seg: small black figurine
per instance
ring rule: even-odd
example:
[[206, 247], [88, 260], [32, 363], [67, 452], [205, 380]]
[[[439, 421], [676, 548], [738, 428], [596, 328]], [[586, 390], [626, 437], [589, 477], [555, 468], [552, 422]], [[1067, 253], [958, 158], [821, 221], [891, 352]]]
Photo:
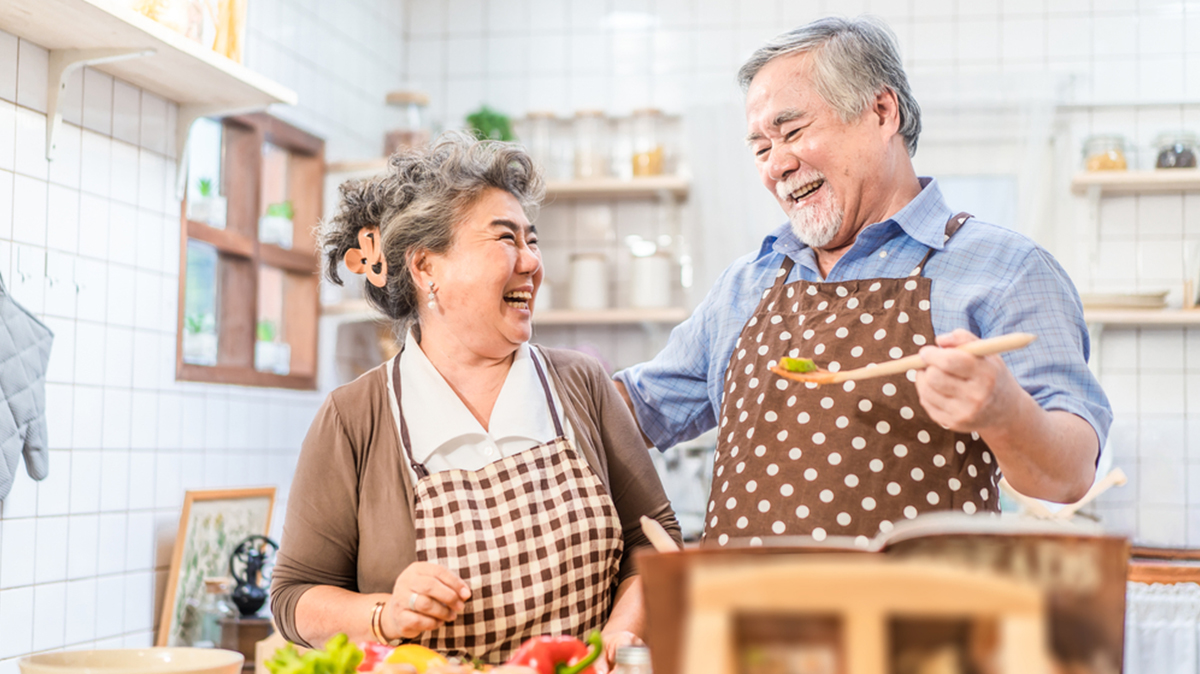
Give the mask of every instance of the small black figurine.
[[[236, 581], [236, 586], [231, 595], [231, 599], [243, 618], [253, 617], [261, 609], [267, 598], [267, 590], [263, 582], [264, 569], [268, 575], [279, 546], [267, 536], [253, 535], [243, 540], [235, 549], [230, 558], [230, 573]], [[238, 562], [242, 568], [242, 574], [238, 572]]]

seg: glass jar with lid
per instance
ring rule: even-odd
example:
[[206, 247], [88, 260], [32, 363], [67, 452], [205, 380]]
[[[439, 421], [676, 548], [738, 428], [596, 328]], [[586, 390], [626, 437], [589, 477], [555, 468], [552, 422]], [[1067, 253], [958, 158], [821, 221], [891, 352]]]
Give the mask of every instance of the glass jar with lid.
[[387, 109], [386, 113], [387, 131], [385, 137], [384, 155], [389, 156], [401, 149], [426, 146], [431, 139], [431, 127], [428, 112], [429, 96], [422, 92], [410, 90], [390, 91], [386, 97]]
[[664, 154], [662, 138], [662, 114], [660, 110], [652, 108], [646, 108], [633, 111], [632, 116], [633, 154], [633, 176], [650, 176], [663, 174]]
[[570, 179], [573, 174], [569, 138], [564, 137], [561, 121], [551, 111], [530, 111], [519, 124], [519, 136], [524, 143], [534, 161], [541, 167], [546, 178], [554, 180]]
[[1084, 143], [1084, 158], [1086, 171], [1124, 170], [1128, 168], [1126, 157], [1126, 142], [1123, 136], [1113, 134], [1091, 135]]
[[593, 179], [608, 176], [608, 120], [601, 110], [582, 110], [576, 112], [574, 123], [575, 156], [574, 161], [575, 168], [574, 175], [576, 179]]
[[1191, 133], [1183, 132], [1161, 133], [1154, 143], [1157, 149], [1156, 169], [1197, 168], [1197, 136]]
[[615, 666], [611, 674], [652, 674], [650, 651], [646, 646], [624, 646], [617, 649]]

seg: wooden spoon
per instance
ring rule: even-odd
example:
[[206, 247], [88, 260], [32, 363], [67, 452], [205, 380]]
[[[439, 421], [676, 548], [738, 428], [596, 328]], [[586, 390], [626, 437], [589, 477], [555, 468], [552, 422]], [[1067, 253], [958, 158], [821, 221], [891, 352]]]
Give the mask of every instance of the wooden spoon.
[[1111, 487], [1125, 485], [1128, 479], [1122, 469], [1118, 467], [1109, 472], [1105, 477], [1095, 483], [1087, 493], [1078, 501], [1068, 505], [1061, 509], [1053, 516], [1057, 519], [1068, 519], [1084, 506], [1092, 501]]
[[643, 515], [640, 520], [642, 529], [648, 539], [657, 552], [663, 553], [668, 552], [676, 552], [680, 550], [678, 546], [658, 521]]
[[[872, 364], [865, 367], [836, 372], [821, 369], [805, 373], [791, 372], [777, 365], [771, 366], [770, 370], [779, 376], [802, 383], [831, 384], [898, 374], [927, 367], [927, 363], [918, 354], [879, 364]], [[1035, 340], [1037, 336], [1027, 333], [1013, 333], [971, 342], [955, 347], [973, 355], [984, 356], [1007, 352], [1023, 348]]]

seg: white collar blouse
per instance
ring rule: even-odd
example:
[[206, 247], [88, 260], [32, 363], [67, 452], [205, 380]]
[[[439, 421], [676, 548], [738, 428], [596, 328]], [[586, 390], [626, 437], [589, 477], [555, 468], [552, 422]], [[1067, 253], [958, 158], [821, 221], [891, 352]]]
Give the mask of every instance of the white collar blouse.
[[[408, 430], [413, 460], [423, 464], [430, 473], [454, 469], [478, 470], [495, 461], [553, 440], [556, 435], [543, 390], [532, 359], [539, 357], [527, 342], [519, 346], [491, 413], [487, 430], [482, 426], [425, 355], [410, 331], [406, 336], [404, 348], [398, 356], [400, 360], [401, 393], [400, 400]], [[573, 434], [553, 382], [547, 377], [554, 403], [568, 439], [573, 439]], [[393, 414], [398, 417], [392, 370], [388, 367], [388, 384]], [[409, 470], [415, 482], [416, 476], [410, 465]], [[544, 359], [540, 360], [545, 371]]]

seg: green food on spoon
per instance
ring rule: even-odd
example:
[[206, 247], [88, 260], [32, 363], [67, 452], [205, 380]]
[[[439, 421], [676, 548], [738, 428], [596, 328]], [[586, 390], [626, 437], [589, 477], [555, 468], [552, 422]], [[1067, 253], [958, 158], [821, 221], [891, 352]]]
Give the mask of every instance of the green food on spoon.
[[780, 361], [780, 365], [787, 371], [795, 373], [806, 373], [815, 371], [818, 369], [813, 360], [804, 358], [783, 357]]

